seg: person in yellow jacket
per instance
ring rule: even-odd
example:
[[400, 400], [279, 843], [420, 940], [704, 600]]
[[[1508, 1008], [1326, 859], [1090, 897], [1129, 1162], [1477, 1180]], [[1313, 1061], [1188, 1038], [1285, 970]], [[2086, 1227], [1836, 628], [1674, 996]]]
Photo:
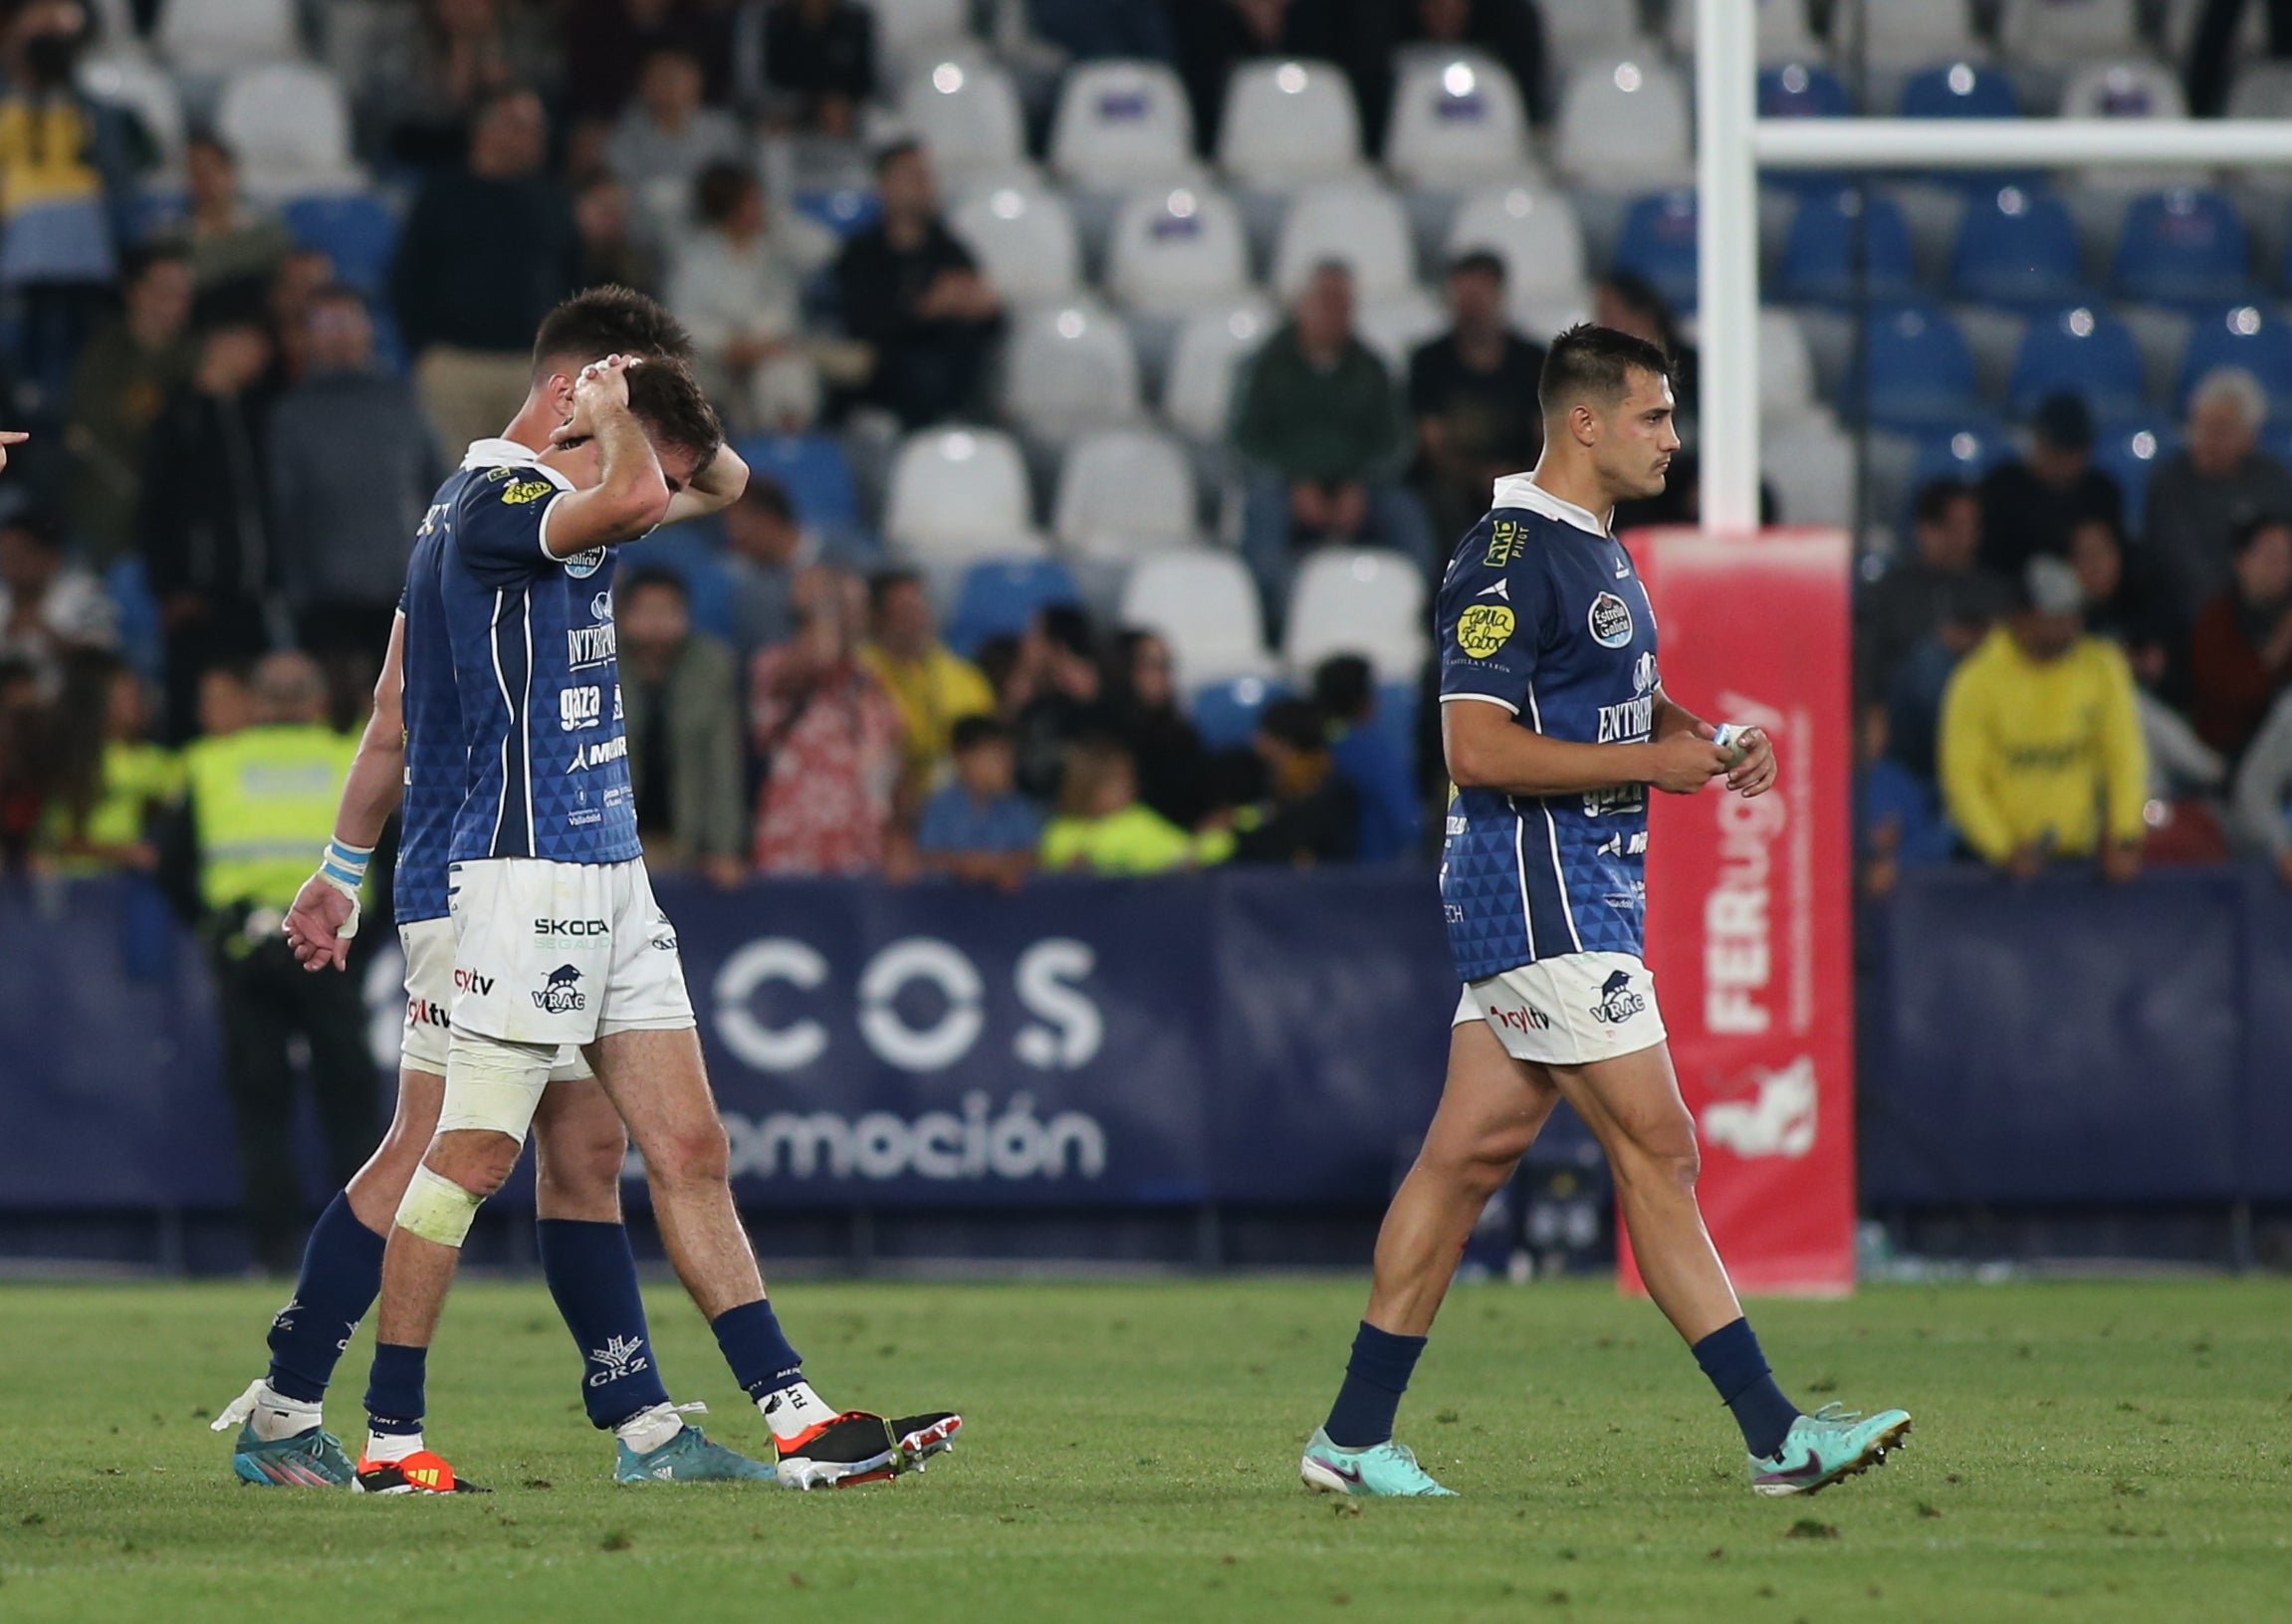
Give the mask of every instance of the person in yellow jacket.
[[2139, 873], [2149, 770], [2131, 671], [2118, 645], [2083, 632], [2082, 596], [2074, 571], [2065, 561], [2041, 556], [2027, 566], [2020, 608], [1996, 628], [1956, 668], [1946, 691], [1940, 729], [1940, 770], [1947, 812], [1967, 844], [1986, 861], [2026, 878], [2054, 858], [2099, 858], [2104, 875], [2118, 881]]
[[183, 786], [181, 759], [146, 738], [151, 707], [141, 678], [117, 656], [105, 650], [83, 650], [66, 657], [63, 693], [58, 706], [64, 737], [59, 741], [60, 772], [40, 824], [39, 843], [44, 859], [64, 876], [87, 877], [126, 870], [151, 872], [159, 865], [151, 830], [154, 819], [180, 802]]
[[914, 808], [935, 788], [951, 755], [953, 726], [968, 716], [993, 714], [997, 707], [995, 691], [978, 667], [957, 655], [938, 639], [922, 579], [909, 571], [891, 571], [874, 576], [868, 583], [870, 639], [860, 650], [860, 663], [878, 679], [893, 701], [902, 722], [904, 799]]
[[298, 1033], [307, 1043], [313, 1095], [330, 1165], [328, 1182], [338, 1188], [360, 1168], [377, 1140], [379, 1088], [367, 1041], [360, 977], [307, 974], [299, 967], [280, 927], [317, 854], [326, 848], [356, 742], [324, 726], [329, 697], [322, 670], [308, 655], [289, 652], [266, 656], [252, 676], [253, 726], [192, 742], [182, 757], [197, 863], [202, 935], [209, 947], [224, 1046], [224, 1076], [236, 1116], [246, 1217], [259, 1263], [271, 1272], [292, 1274], [299, 1257], [303, 1213], [300, 1180], [291, 1144], [296, 1088], [289, 1043]]
[[1068, 746], [1056, 813], [1043, 830], [1039, 861], [1045, 870], [1121, 876], [1141, 876], [1221, 863], [1233, 855], [1237, 837], [1228, 829], [1212, 829], [1193, 835], [1139, 802], [1136, 765], [1128, 747], [1113, 737], [1087, 736]]

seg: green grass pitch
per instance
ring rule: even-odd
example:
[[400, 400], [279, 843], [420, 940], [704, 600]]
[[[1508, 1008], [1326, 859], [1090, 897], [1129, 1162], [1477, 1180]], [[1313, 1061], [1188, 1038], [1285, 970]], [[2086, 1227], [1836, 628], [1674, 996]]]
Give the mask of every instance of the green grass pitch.
[[[1058, 1284], [790, 1283], [783, 1314], [830, 1400], [882, 1408], [957, 1404], [970, 1420], [961, 1448], [919, 1478], [838, 1494], [612, 1487], [608, 1444], [579, 1418], [573, 1351], [540, 1286], [470, 1281], [451, 1302], [432, 1368], [432, 1441], [495, 1495], [428, 1502], [239, 1488], [205, 1419], [261, 1369], [261, 1333], [281, 1293], [263, 1285], [0, 1286], [0, 1621], [330, 1619], [710, 1621], [904, 1618], [962, 1620], [1631, 1620], [2243, 1621], [2292, 1617], [2292, 1283], [2207, 1281], [1871, 1288], [1849, 1303], [1758, 1303], [1753, 1316], [1790, 1392], [1803, 1403], [1902, 1404], [1918, 1416], [1912, 1447], [1878, 1471], [1808, 1500], [1751, 1497], [1732, 1427], [1654, 1308], [1593, 1284], [1460, 1289], [1403, 1411], [1402, 1435], [1464, 1499], [1437, 1503], [1334, 1503], [1300, 1491], [1293, 1462], [1332, 1392], [1363, 1293], [1350, 1278]], [[675, 1394], [712, 1401], [714, 1435], [759, 1448], [765, 1435], [673, 1284], [649, 1288], [658, 1348]], [[330, 1423], [354, 1440], [368, 1344], [362, 1333], [344, 1364]]]

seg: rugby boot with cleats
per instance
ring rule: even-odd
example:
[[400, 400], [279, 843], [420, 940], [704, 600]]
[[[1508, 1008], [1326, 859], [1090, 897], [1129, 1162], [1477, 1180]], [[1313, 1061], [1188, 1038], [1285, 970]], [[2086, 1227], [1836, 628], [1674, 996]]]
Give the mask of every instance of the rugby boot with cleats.
[[688, 1424], [665, 1444], [641, 1455], [618, 1442], [614, 1481], [621, 1484], [719, 1482], [761, 1482], [777, 1486], [780, 1480], [775, 1469], [707, 1439], [701, 1428]]
[[452, 1467], [442, 1457], [425, 1449], [393, 1462], [376, 1462], [362, 1458], [358, 1463], [354, 1486], [358, 1492], [374, 1495], [447, 1494], [491, 1494], [489, 1490], [459, 1478]]
[[1316, 1429], [1300, 1461], [1299, 1475], [1306, 1488], [1317, 1493], [1373, 1498], [1454, 1498], [1457, 1493], [1442, 1486], [1421, 1468], [1411, 1450], [1390, 1440], [1361, 1450], [1345, 1450], [1331, 1443], [1324, 1429]]
[[903, 1458], [889, 1423], [882, 1416], [867, 1412], [844, 1412], [791, 1439], [778, 1443], [778, 1477], [782, 1487], [806, 1491], [817, 1488], [843, 1488], [891, 1479], [903, 1468]]
[[962, 1416], [951, 1412], [927, 1412], [893, 1420], [890, 1424], [891, 1433], [902, 1460], [902, 1469], [921, 1471], [928, 1459], [953, 1449], [956, 1437], [963, 1427]]
[[1901, 1409], [1888, 1409], [1866, 1417], [1833, 1403], [1812, 1414], [1795, 1419], [1780, 1450], [1770, 1458], [1748, 1457], [1751, 1488], [1762, 1496], [1808, 1495], [1883, 1463], [1890, 1451], [1904, 1446], [1913, 1418]]
[[[258, 1379], [209, 1424], [217, 1433], [238, 1426], [232, 1461], [233, 1472], [241, 1481], [258, 1486], [300, 1488], [344, 1488], [351, 1484], [355, 1470], [340, 1440], [315, 1425], [286, 1437], [266, 1439], [258, 1434], [255, 1423], [258, 1412], [272, 1399], [265, 1381]], [[294, 1412], [276, 1409], [274, 1419], [291, 1417]]]

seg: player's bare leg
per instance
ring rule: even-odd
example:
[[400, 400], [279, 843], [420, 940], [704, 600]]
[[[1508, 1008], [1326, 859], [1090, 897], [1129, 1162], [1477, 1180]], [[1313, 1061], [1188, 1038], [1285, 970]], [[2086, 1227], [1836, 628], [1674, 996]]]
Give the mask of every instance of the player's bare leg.
[[[458, 1267], [460, 1249], [412, 1233], [401, 1224], [392, 1227], [385, 1252], [382, 1290], [376, 1318], [376, 1341], [386, 1344], [428, 1347]], [[482, 1201], [495, 1193], [508, 1178], [522, 1145], [510, 1134], [478, 1129], [454, 1129], [436, 1134], [420, 1166]]]

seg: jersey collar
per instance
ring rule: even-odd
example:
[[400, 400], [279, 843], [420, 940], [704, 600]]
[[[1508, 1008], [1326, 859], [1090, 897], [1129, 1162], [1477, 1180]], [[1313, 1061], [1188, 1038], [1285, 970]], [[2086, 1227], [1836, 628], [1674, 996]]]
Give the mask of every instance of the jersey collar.
[[1524, 509], [1572, 526], [1602, 539], [1608, 539], [1609, 533], [1591, 513], [1556, 497], [1535, 483], [1529, 474], [1510, 474], [1497, 479], [1493, 486], [1492, 506], [1498, 509], [1509, 508]]
[[466, 470], [508, 466], [533, 469], [563, 492], [575, 489], [571, 480], [555, 468], [540, 461], [538, 453], [519, 442], [498, 437], [475, 440], [469, 446], [460, 468]]

